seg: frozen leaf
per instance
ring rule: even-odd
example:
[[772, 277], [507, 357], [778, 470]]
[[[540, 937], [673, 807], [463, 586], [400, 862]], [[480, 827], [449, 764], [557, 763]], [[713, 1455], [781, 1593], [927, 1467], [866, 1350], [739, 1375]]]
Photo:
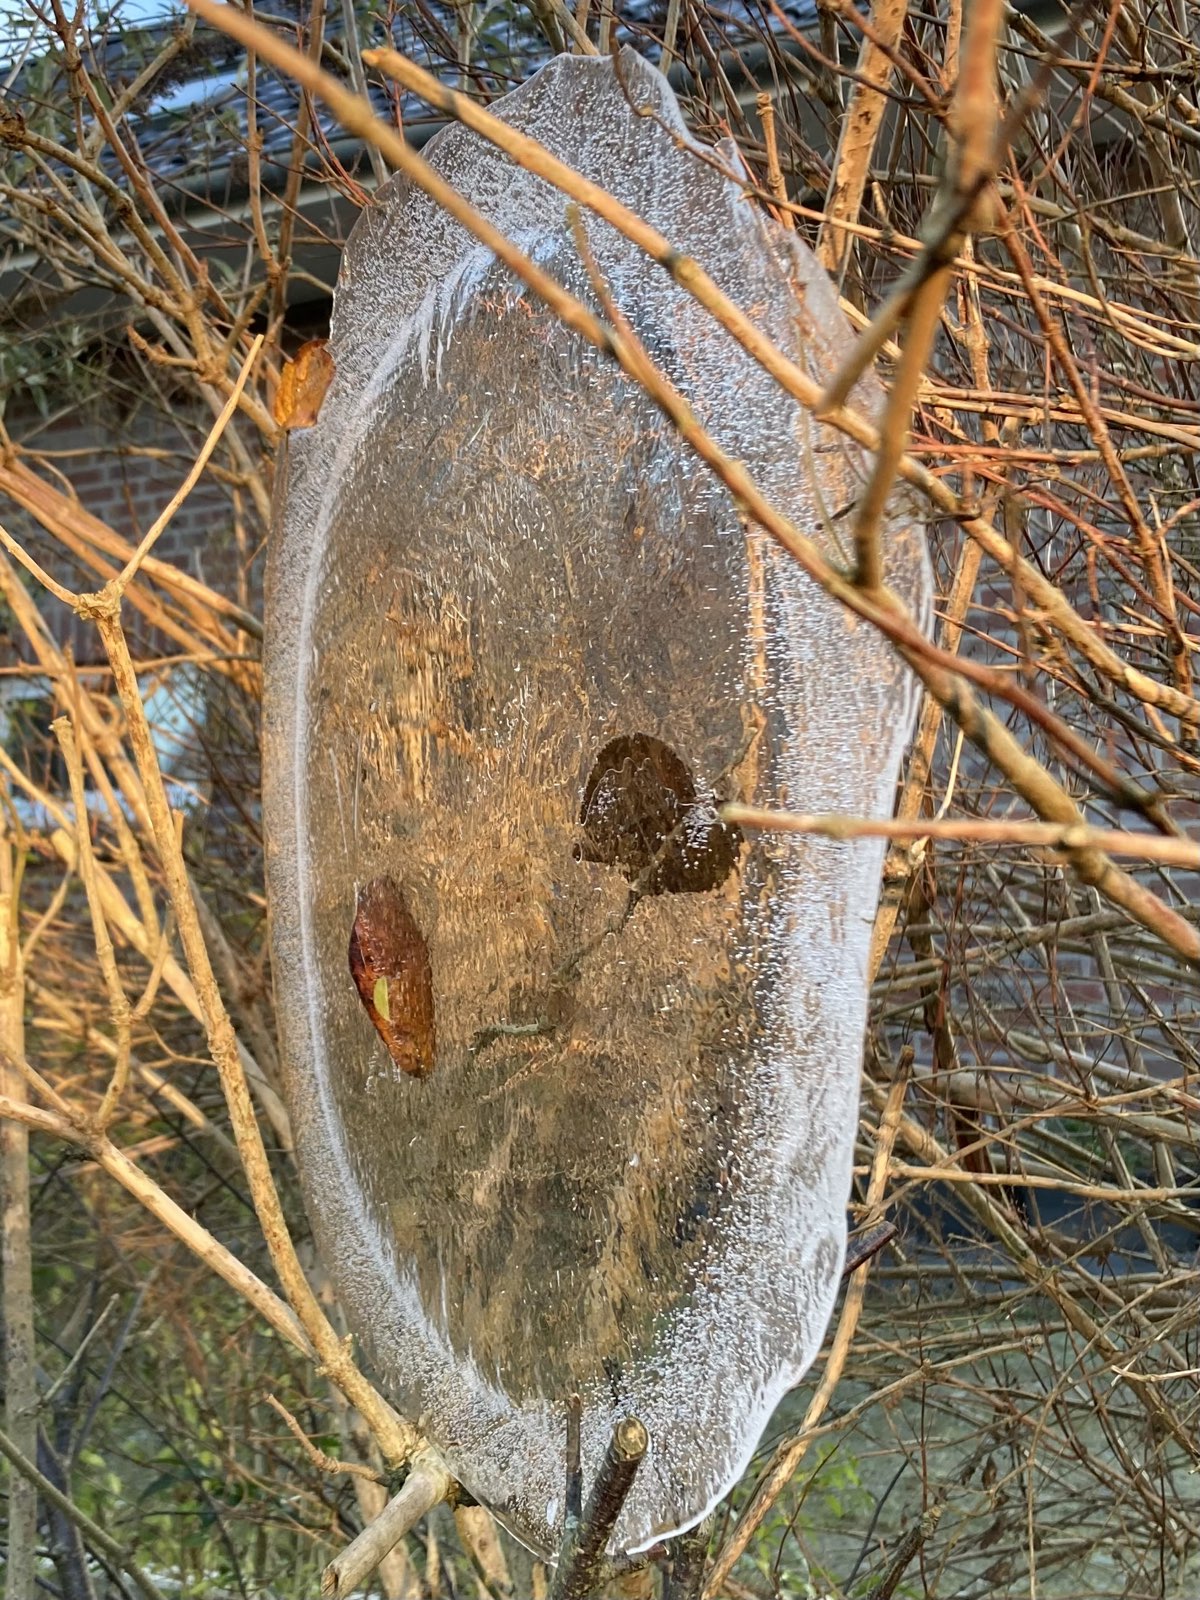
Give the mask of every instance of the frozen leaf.
[[305, 343], [292, 358], [285, 363], [272, 406], [273, 419], [282, 427], [289, 430], [312, 427], [317, 421], [324, 398], [334, 373], [334, 363], [325, 339], [314, 339]]
[[411, 1076], [423, 1077], [433, 1070], [436, 1054], [432, 978], [427, 945], [406, 904], [402, 891], [388, 875], [373, 880], [359, 892], [348, 949], [349, 969], [365, 1009], [394, 1063]]
[[[814, 1359], [838, 1290], [856, 1122], [868, 951], [883, 845], [741, 834], [718, 816], [724, 800], [887, 815], [916, 698], [908, 673], [878, 634], [831, 602], [734, 504], [612, 362], [568, 332], [483, 249], [420, 193], [394, 179], [356, 225], [340, 274], [330, 346], [337, 370], [315, 426], [292, 436], [269, 572], [266, 807], [275, 975], [301, 1172], [315, 1233], [353, 1325], [398, 1404], [427, 1429], [465, 1484], [534, 1547], [553, 1550], [562, 1524], [567, 1398], [581, 1394], [584, 1471], [594, 1473], [615, 1418], [635, 1413], [652, 1440], [615, 1538], [630, 1550], [696, 1521], [742, 1473], [776, 1402]], [[494, 109], [639, 211], [708, 269], [769, 336], [817, 376], [828, 374], [851, 338], [831, 287], [802, 242], [776, 228], [690, 140], [665, 80], [627, 53], [619, 81], [609, 60], [558, 59]], [[588, 243], [617, 304], [708, 429], [834, 558], [864, 476], [861, 454], [800, 410], [668, 276], [603, 223], [587, 220]], [[429, 158], [477, 207], [576, 294], [593, 297], [561, 196], [457, 127], [430, 145]], [[885, 526], [888, 583], [923, 618], [930, 584], [921, 528], [901, 502]], [[875, 413], [879, 390], [869, 378], [854, 399]]]
[[710, 800], [706, 805], [699, 799], [691, 773], [676, 753], [654, 736], [638, 734], [613, 740], [600, 753], [584, 788], [580, 817], [582, 839], [577, 851], [579, 859], [620, 867], [638, 893], [700, 892], [718, 887], [733, 869], [742, 840], [740, 829], [720, 821]]

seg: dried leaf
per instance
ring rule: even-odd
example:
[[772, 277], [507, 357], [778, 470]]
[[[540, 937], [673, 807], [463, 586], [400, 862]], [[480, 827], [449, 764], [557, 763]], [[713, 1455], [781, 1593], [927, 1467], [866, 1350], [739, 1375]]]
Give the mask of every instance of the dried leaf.
[[26, 131], [26, 122], [21, 112], [9, 105], [0, 103], [0, 144], [14, 148], [19, 148], [24, 144]]
[[670, 746], [650, 735], [640, 733], [611, 740], [599, 753], [585, 788], [579, 819], [584, 837], [577, 849], [577, 859], [619, 867], [639, 893], [703, 892], [719, 886], [733, 869], [742, 843], [741, 830], [718, 819], [710, 799], [701, 801], [690, 769]]
[[289, 430], [311, 427], [317, 420], [323, 400], [336, 369], [326, 339], [312, 339], [302, 346], [295, 356], [285, 364], [272, 406], [274, 419], [282, 427]]
[[390, 876], [380, 876], [360, 890], [349, 945], [349, 964], [362, 1004], [395, 1064], [412, 1077], [423, 1078], [433, 1070], [436, 1056], [432, 972], [426, 942], [408, 908], [403, 893]]

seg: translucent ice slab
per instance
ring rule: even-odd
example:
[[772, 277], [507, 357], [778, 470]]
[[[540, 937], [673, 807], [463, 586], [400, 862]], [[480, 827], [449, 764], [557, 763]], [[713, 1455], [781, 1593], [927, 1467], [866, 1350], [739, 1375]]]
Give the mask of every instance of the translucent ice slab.
[[[652, 1443], [615, 1537], [629, 1551], [697, 1521], [739, 1477], [776, 1402], [812, 1362], [838, 1292], [881, 845], [742, 835], [717, 817], [723, 799], [887, 815], [916, 697], [909, 676], [873, 629], [850, 618], [754, 527], [612, 362], [580, 342], [428, 199], [394, 179], [357, 224], [342, 266], [331, 338], [337, 372], [316, 426], [292, 436], [269, 570], [266, 808], [276, 987], [302, 1177], [315, 1234], [357, 1334], [397, 1403], [429, 1432], [463, 1482], [535, 1548], [554, 1550], [562, 1519], [566, 1401], [582, 1395], [584, 1472], [591, 1477], [615, 1419], [637, 1414]], [[705, 267], [783, 348], [821, 375], [850, 339], [833, 291], [805, 246], [770, 223], [737, 185], [730, 152], [699, 152], [658, 72], [627, 53], [619, 80], [610, 61], [562, 57], [493, 109], [628, 202]], [[838, 557], [864, 467], [854, 449], [807, 417], [659, 268], [590, 216], [587, 237], [617, 304], [704, 423], [797, 523]], [[457, 127], [435, 139], [428, 156], [482, 211], [579, 295], [593, 298], [559, 195]], [[901, 504], [886, 527], [888, 582], [922, 615], [930, 581], [921, 528]], [[873, 378], [855, 400], [877, 409]]]

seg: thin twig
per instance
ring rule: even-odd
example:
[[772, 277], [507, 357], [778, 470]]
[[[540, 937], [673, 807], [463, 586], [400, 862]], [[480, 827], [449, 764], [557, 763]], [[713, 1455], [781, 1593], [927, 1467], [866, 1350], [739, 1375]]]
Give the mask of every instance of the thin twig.
[[98, 1128], [104, 1130], [118, 1107], [127, 1085], [130, 1065], [132, 1012], [117, 965], [100, 894], [99, 879], [91, 844], [90, 821], [83, 784], [82, 766], [74, 728], [67, 717], [58, 717], [51, 726], [62, 749], [67, 769], [75, 816], [76, 863], [87, 897], [97, 958], [108, 995], [109, 1008], [114, 1030], [116, 1049], [114, 1068], [97, 1116]]
[[779, 205], [777, 215], [782, 225], [789, 231], [794, 231], [795, 224], [793, 214], [788, 205], [786, 182], [780, 165], [776, 134], [774, 101], [770, 93], [765, 91], [756, 96], [756, 107], [763, 133], [767, 172], [768, 188]]
[[1173, 866], [1200, 868], [1200, 844], [1191, 840], [1093, 827], [1083, 824], [1059, 825], [1020, 820], [1004, 821], [966, 818], [864, 819], [832, 814], [808, 814], [772, 811], [731, 802], [720, 808], [723, 819], [754, 830], [804, 833], [842, 840], [872, 837], [915, 841], [929, 839], [968, 843], [1022, 846], [1060, 850], [1093, 849]]
[[262, 1398], [281, 1418], [293, 1436], [319, 1471], [332, 1475], [342, 1474], [359, 1476], [376, 1483], [385, 1483], [385, 1479], [373, 1469], [360, 1463], [342, 1461], [332, 1457], [318, 1447], [307, 1435], [294, 1415], [271, 1392], [265, 1392]]
[[874, 38], [864, 38], [857, 63], [857, 79], [849, 106], [841, 121], [831, 183], [824, 210], [829, 223], [824, 227], [818, 246], [819, 259], [836, 280], [842, 280], [853, 244], [853, 236], [835, 225], [842, 219], [856, 220], [860, 210], [873, 150], [888, 102], [882, 90], [889, 82], [892, 71], [891, 53], [898, 44], [908, 8], [907, 0], [875, 0], [871, 13]]
[[939, 1503], [930, 1507], [906, 1533], [887, 1568], [880, 1578], [865, 1594], [864, 1600], [892, 1600], [898, 1586], [906, 1570], [923, 1546], [935, 1533], [943, 1512], [943, 1506]]
[[[906, 304], [906, 330], [902, 351], [883, 416], [868, 482], [857, 507], [853, 532], [856, 560], [855, 583], [872, 593], [883, 584], [882, 530], [886, 509], [908, 441], [912, 411], [925, 371], [961, 240], [958, 224], [935, 225], [934, 234], [942, 235], [938, 251], [931, 252], [928, 273], [913, 289]], [[992, 170], [996, 132], [995, 60], [1005, 0], [976, 0], [970, 11], [951, 123], [957, 141], [944, 192], [935, 208], [962, 220], [961, 228], [980, 221], [978, 202], [981, 184]], [[836, 391], [821, 402], [836, 409], [839, 402]]]
[[128, 586], [156, 542], [197, 483], [223, 434], [238, 407], [244, 388], [263, 345], [265, 335], [255, 336], [228, 398], [195, 458], [183, 482], [151, 526], [121, 572], [112, 582], [113, 593], [119, 598], [123, 596]]

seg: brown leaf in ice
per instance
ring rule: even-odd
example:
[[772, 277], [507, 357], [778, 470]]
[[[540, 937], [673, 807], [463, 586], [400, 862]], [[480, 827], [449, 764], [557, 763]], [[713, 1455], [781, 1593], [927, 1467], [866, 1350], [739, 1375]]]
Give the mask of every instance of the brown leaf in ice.
[[335, 363], [327, 348], [328, 340], [314, 339], [304, 344], [293, 358], [286, 362], [274, 398], [272, 410], [275, 421], [283, 428], [291, 430], [312, 426], [317, 420], [324, 397], [335, 372]]
[[436, 1049], [432, 973], [426, 942], [408, 908], [403, 893], [390, 875], [377, 877], [359, 891], [349, 946], [349, 967], [365, 1010], [396, 1064], [409, 1075], [422, 1079], [434, 1069]]

